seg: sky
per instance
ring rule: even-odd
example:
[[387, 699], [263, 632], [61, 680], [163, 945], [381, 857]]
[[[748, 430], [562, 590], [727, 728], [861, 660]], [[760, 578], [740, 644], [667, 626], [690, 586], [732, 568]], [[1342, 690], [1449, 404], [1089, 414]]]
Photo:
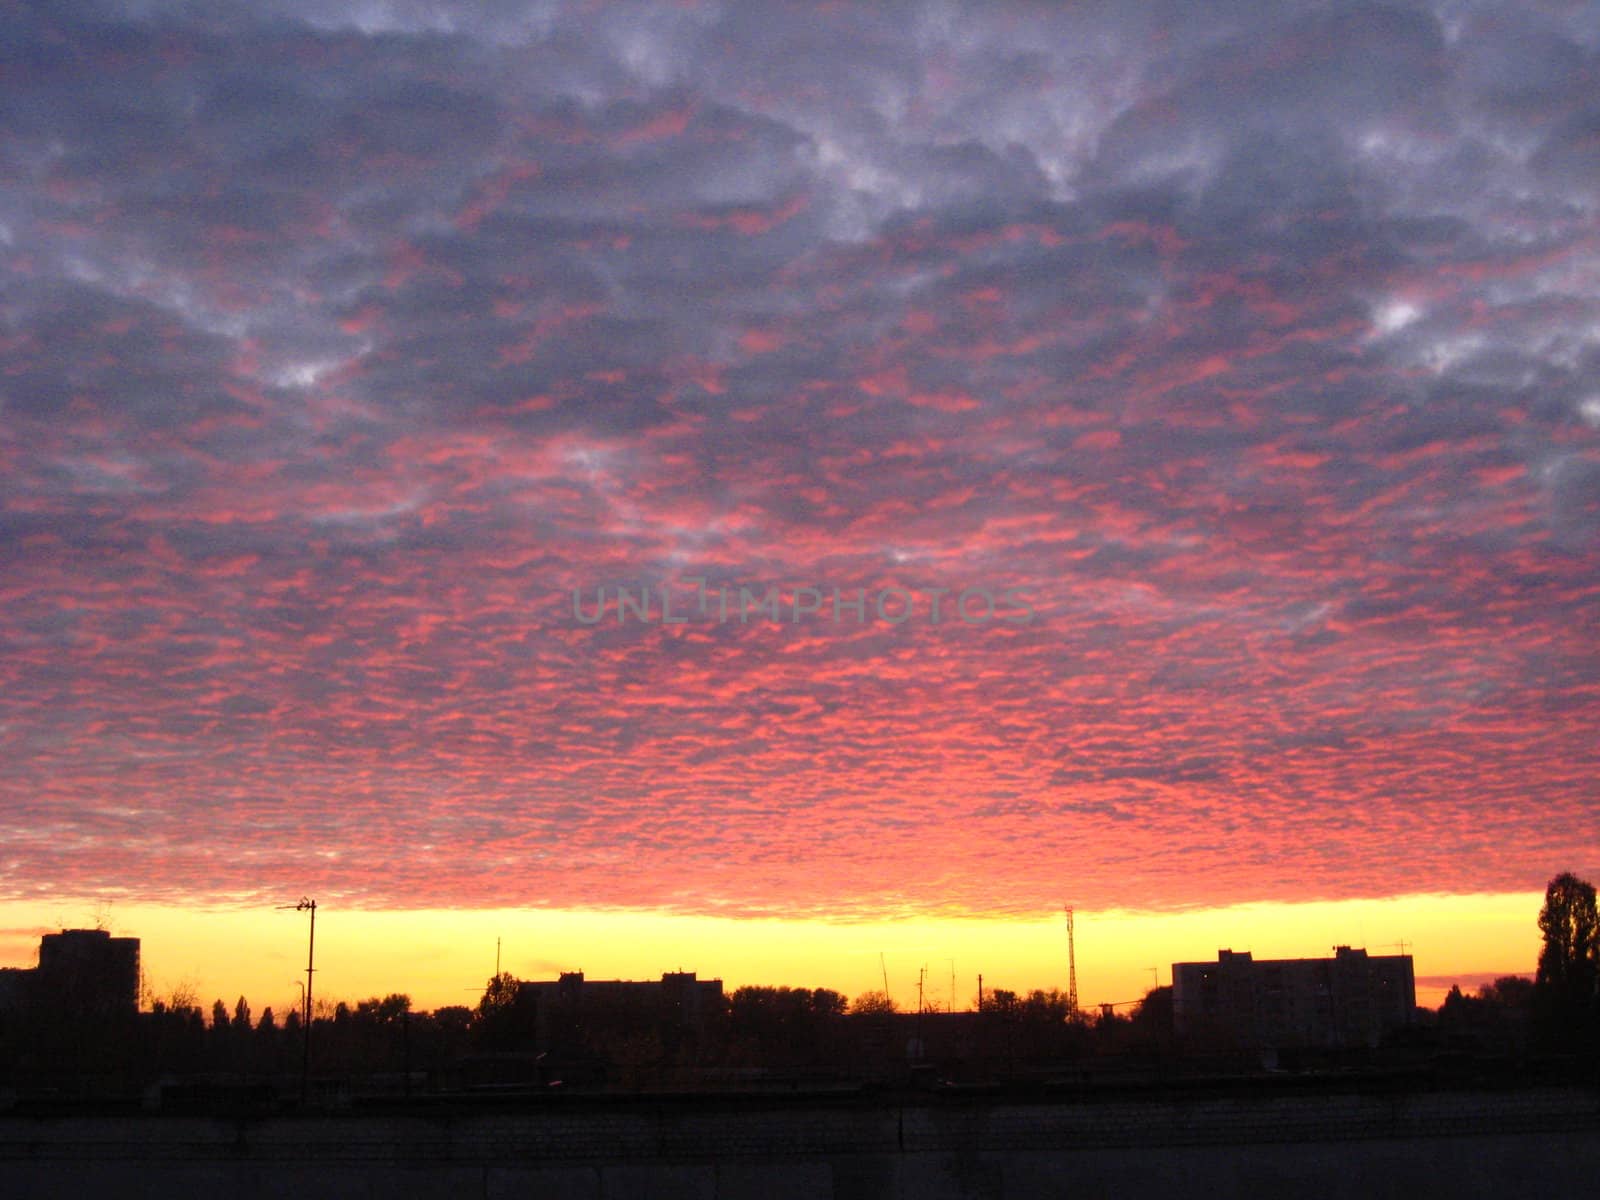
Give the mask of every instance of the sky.
[[110, 908], [166, 985], [289, 987], [304, 931], [272, 906], [310, 895], [374, 964], [349, 984], [442, 998], [487, 976], [491, 939], [511, 932], [529, 976], [590, 961], [628, 978], [680, 967], [747, 981], [866, 987], [898, 946], [897, 982], [994, 953], [1027, 986], [1063, 986], [1064, 905], [1123, 932], [1081, 968], [1111, 1002], [1159, 965], [1254, 942], [1288, 955], [1412, 939], [1420, 975], [1532, 971], [1539, 893], [1558, 871], [1600, 874], [1600, 13], [1573, 3], [598, 3], [75, 0], [0, 13], [0, 951], [22, 964], [40, 932]]

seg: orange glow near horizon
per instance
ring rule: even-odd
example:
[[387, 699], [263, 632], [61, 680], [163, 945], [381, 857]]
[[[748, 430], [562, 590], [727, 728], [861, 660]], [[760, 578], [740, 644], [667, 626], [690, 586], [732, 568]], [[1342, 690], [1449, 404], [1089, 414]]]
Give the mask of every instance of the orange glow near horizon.
[[[335, 1002], [404, 991], [419, 1010], [476, 1002], [495, 965], [495, 938], [501, 938], [501, 968], [523, 979], [549, 978], [564, 970], [582, 970], [592, 978], [648, 979], [679, 968], [722, 979], [727, 990], [748, 984], [829, 987], [851, 996], [882, 988], [881, 952], [894, 998], [905, 1008], [915, 1008], [918, 973], [927, 967], [926, 999], [940, 1009], [953, 1002], [956, 1010], [972, 1007], [980, 972], [986, 989], [1066, 988], [1066, 928], [1059, 914], [1032, 920], [945, 918], [855, 924], [699, 917], [640, 911], [476, 910], [367, 911], [322, 907], [318, 909], [316, 997]], [[1469, 992], [1493, 976], [1532, 973], [1538, 949], [1537, 916], [1543, 895], [1515, 893], [1457, 896], [1417, 895], [1378, 900], [1246, 905], [1168, 913], [1077, 912], [1077, 956], [1080, 999], [1084, 1007], [1137, 1000], [1158, 980], [1170, 984], [1170, 963], [1211, 959], [1219, 948], [1253, 951], [1260, 958], [1325, 956], [1335, 944], [1364, 945], [1372, 954], [1393, 954], [1402, 937], [1415, 958], [1419, 1005], [1437, 1007], [1453, 981]], [[243, 994], [257, 1016], [269, 1005], [279, 1017], [296, 1006], [305, 967], [306, 915], [270, 909], [182, 909], [168, 906], [118, 905], [106, 923], [118, 935], [140, 937], [148, 997], [188, 992], [206, 1009], [218, 998], [229, 1007]], [[53, 905], [0, 903], [0, 965], [30, 965], [40, 933], [94, 924], [93, 903]]]

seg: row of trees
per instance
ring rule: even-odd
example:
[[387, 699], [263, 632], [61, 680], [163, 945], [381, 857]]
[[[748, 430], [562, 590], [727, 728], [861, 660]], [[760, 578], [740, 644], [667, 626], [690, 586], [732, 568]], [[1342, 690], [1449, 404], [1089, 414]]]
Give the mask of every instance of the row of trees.
[[[393, 993], [356, 1002], [318, 1003], [312, 1030], [315, 1069], [320, 1073], [378, 1073], [433, 1069], [470, 1049], [473, 1011], [461, 1005], [428, 1013], [414, 1013], [409, 995]], [[280, 1023], [270, 1006], [254, 1019], [248, 1001], [240, 996], [231, 1013], [220, 999], [213, 1003], [208, 1024], [200, 1006], [179, 1001], [157, 1000], [146, 1018], [141, 1040], [149, 1047], [147, 1058], [157, 1074], [223, 1073], [262, 1076], [292, 1073], [299, 1069], [304, 1047], [304, 1030], [300, 1013], [292, 1010]]]
[[978, 1012], [959, 1014], [961, 1021], [919, 1020], [916, 1013], [905, 1013], [883, 992], [868, 991], [849, 1001], [842, 993], [824, 988], [741, 986], [716, 1007], [694, 1013], [691, 1020], [664, 995], [653, 1004], [643, 992], [629, 1005], [554, 1000], [541, 1012], [538, 1002], [509, 975], [491, 979], [473, 1018], [477, 1045], [486, 1051], [542, 1051], [561, 1062], [576, 1057], [612, 1064], [619, 1078], [641, 1079], [680, 1068], [770, 1069], [858, 1073], [872, 1064], [901, 1064], [924, 1055], [913, 1048], [922, 1041], [929, 1057], [954, 1056], [997, 1064], [1073, 1060], [1099, 1050], [1122, 1051], [1136, 1042], [1170, 1041], [1170, 988], [1159, 989], [1131, 1018], [1075, 1017], [1065, 992], [1039, 990], [1023, 995], [1001, 989], [988, 992]]

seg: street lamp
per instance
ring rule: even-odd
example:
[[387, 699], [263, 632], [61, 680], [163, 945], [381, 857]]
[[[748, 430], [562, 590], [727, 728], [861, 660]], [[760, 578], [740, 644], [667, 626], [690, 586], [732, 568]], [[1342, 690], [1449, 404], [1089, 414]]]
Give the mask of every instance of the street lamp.
[[302, 1105], [308, 1100], [310, 1043], [312, 1015], [312, 988], [314, 968], [314, 942], [317, 901], [303, 897], [296, 905], [277, 906], [282, 910], [309, 911], [310, 927], [308, 946], [308, 965], [306, 969], [307, 978], [303, 990], [303, 1049], [301, 1099]]

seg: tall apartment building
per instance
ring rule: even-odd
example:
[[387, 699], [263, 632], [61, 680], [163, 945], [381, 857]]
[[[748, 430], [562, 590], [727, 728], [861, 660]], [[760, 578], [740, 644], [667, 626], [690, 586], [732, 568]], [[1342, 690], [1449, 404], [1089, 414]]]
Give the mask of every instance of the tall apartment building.
[[1174, 1025], [1178, 1033], [1246, 1047], [1303, 1048], [1351, 1048], [1376, 1046], [1386, 1033], [1414, 1023], [1416, 1007], [1413, 963], [1410, 955], [1371, 956], [1363, 949], [1340, 946], [1332, 958], [1254, 960], [1250, 952], [1219, 951], [1217, 961], [1172, 964]]
[[140, 974], [140, 939], [114, 936], [104, 930], [67, 930], [42, 936], [35, 985], [36, 994], [58, 1008], [81, 1014], [111, 1015], [135, 1013], [138, 1009]]
[[120, 1016], [137, 1013], [140, 987], [140, 939], [129, 937], [113, 937], [108, 931], [75, 929], [42, 935], [37, 967], [0, 970], [0, 1009], [12, 1010], [33, 1007], [71, 1018]]

